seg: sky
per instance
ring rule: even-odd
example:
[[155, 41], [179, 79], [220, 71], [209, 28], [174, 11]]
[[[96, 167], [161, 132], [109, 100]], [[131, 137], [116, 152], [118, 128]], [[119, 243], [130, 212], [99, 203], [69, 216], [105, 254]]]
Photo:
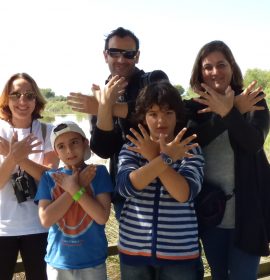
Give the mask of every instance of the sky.
[[270, 0], [264, 0], [196, 0], [192, 1], [170, 0], [163, 1], [157, 0], [45, 0], [1, 0], [0, 5], [0, 32], [1, 36], [0, 53], [0, 89], [2, 89], [10, 76], [19, 72], [26, 72], [34, 78], [40, 88], [50, 88], [57, 95], [67, 95], [71, 92], [81, 92], [89, 95], [92, 83], [103, 85], [109, 71], [103, 57], [104, 41], [106, 34], [120, 26], [129, 29], [140, 39], [140, 60], [137, 66], [147, 72], [156, 69], [160, 69], [166, 72], [173, 84], [188, 88], [190, 75], [195, 58], [200, 48], [206, 43], [213, 40], [222, 40], [230, 47], [243, 73], [248, 69], [257, 68], [264, 70], [270, 70]]

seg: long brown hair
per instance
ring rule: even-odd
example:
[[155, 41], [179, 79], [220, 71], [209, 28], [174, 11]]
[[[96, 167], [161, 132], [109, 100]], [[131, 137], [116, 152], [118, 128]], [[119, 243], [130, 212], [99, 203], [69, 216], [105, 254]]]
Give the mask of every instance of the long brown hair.
[[232, 77], [230, 85], [235, 92], [241, 92], [243, 88], [243, 77], [240, 69], [230, 49], [223, 41], [216, 40], [208, 43], [203, 46], [198, 53], [194, 63], [190, 80], [190, 85], [193, 90], [202, 90], [201, 85], [203, 81], [202, 72], [202, 62], [204, 58], [213, 52], [221, 52], [229, 63], [232, 69]]

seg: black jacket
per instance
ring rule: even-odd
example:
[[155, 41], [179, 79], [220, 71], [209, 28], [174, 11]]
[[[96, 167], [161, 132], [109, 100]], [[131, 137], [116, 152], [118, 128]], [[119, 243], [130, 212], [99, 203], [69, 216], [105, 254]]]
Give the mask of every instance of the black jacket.
[[198, 114], [197, 111], [203, 107], [201, 105], [191, 100], [186, 103], [189, 113], [189, 134], [194, 133], [198, 135], [197, 141], [203, 147], [207, 145], [220, 134], [226, 130], [228, 130], [231, 145], [234, 152], [235, 161], [235, 197], [236, 201], [235, 205], [235, 243], [237, 247], [251, 254], [262, 256], [269, 255], [270, 229], [270, 167], [264, 151], [263, 146], [269, 130], [269, 110], [264, 99], [258, 105], [266, 107], [266, 110], [252, 112], [242, 115], [235, 107], [230, 111], [228, 115], [222, 118], [213, 113]]
[[129, 132], [129, 130], [132, 126], [130, 119], [130, 115], [134, 110], [135, 102], [140, 90], [149, 83], [160, 80], [168, 79], [168, 76], [164, 72], [160, 70], [156, 70], [151, 72], [145, 72], [136, 68], [134, 73], [130, 80], [123, 96], [121, 96], [121, 102], [127, 102], [129, 107], [128, 114], [127, 118], [123, 119], [119, 118], [114, 118], [114, 129], [111, 131], [104, 131], [99, 129], [96, 125], [96, 118], [92, 118], [91, 122], [92, 126], [91, 136], [90, 143], [91, 150], [101, 158], [110, 158], [110, 173], [114, 183], [114, 181], [117, 170], [118, 156], [121, 149], [126, 140], [126, 136]]

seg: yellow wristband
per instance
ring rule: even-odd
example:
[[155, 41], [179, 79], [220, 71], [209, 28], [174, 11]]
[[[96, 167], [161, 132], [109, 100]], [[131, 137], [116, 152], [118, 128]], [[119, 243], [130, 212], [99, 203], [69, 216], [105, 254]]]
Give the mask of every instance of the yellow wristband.
[[81, 187], [80, 190], [75, 193], [72, 197], [72, 198], [74, 201], [78, 201], [81, 197], [86, 191], [87, 190], [83, 187]]

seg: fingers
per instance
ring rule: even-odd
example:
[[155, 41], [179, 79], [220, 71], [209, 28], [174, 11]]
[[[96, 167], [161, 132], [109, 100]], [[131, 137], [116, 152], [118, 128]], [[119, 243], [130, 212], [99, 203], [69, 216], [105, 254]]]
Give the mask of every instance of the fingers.
[[201, 83], [201, 86], [205, 89], [204, 96], [206, 98], [210, 95], [211, 97], [212, 94], [216, 94], [216, 91], [215, 91], [210, 87], [206, 84], [205, 83]]
[[209, 100], [211, 97], [211, 95], [206, 91], [202, 92], [204, 91], [196, 91], [195, 93], [199, 95], [202, 98], [193, 98], [193, 100], [199, 103], [207, 105]]
[[196, 102], [207, 106], [209, 104], [208, 100], [207, 100], [203, 98], [194, 98], [192, 99]]
[[96, 84], [92, 84], [92, 85], [91, 89], [94, 90], [100, 90], [100, 86]]
[[127, 82], [124, 77], [121, 77], [121, 78], [117, 75], [113, 77], [112, 77], [108, 84], [108, 87], [113, 89], [114, 90], [115, 90], [118, 95], [118, 96], [124, 93], [125, 91], [125, 89], [128, 83]]
[[147, 131], [146, 130], [143, 125], [139, 124], [138, 126], [144, 138], [149, 138], [149, 135]]
[[265, 107], [263, 106], [253, 106], [251, 109], [251, 111], [256, 111], [265, 110]]
[[130, 135], [126, 135], [126, 138], [131, 142], [137, 147], [139, 145], [139, 141], [138, 141]]
[[252, 92], [254, 88], [257, 83], [257, 81], [255, 80], [251, 82], [243, 92], [244, 95], [246, 95], [250, 94], [251, 90]]
[[116, 82], [120, 79], [119, 75], [114, 75], [116, 76], [111, 76], [113, 77], [109, 80], [108, 85], [110, 86], [116, 84]]
[[127, 150], [128, 150], [138, 153], [139, 151], [140, 150], [136, 147], [127, 146]]
[[52, 176], [56, 184], [60, 186], [62, 185], [62, 182], [65, 176], [66, 175], [61, 172], [55, 172], [57, 173], [53, 173]]
[[183, 136], [187, 130], [186, 126], [185, 128], [184, 128], [176, 135], [175, 140], [175, 141], [180, 142]]
[[199, 112], [199, 114], [212, 112], [212, 110], [208, 107], [197, 111], [198, 114]]
[[190, 145], [190, 142], [194, 142], [192, 141], [198, 137], [196, 136], [198, 135], [194, 134], [188, 137], [182, 141], [183, 145], [186, 145], [184, 146], [189, 145]]
[[15, 131], [12, 136], [11, 141], [11, 145], [18, 141], [18, 136], [17, 131]]
[[225, 95], [229, 97], [230, 96], [234, 96], [235, 93], [234, 90], [232, 90], [231, 86], [228, 86], [225, 91]]
[[80, 93], [76, 93], [72, 92], [67, 97], [67, 104], [69, 105], [75, 103], [84, 103], [89, 97], [89, 95], [84, 95]]
[[143, 138], [141, 134], [136, 131], [135, 129], [131, 128], [130, 129], [130, 130], [134, 136], [135, 136], [138, 141], [142, 141]]
[[161, 151], [164, 150], [165, 146], [166, 148], [166, 135], [161, 133], [159, 136], [159, 140], [160, 148]]
[[[266, 95], [264, 93], [262, 94], [259, 93], [263, 92], [262, 91], [262, 87], [259, 87], [254, 90], [248, 93], [250, 94], [248, 94], [251, 98], [260, 97], [261, 97], [261, 101]], [[258, 97], [258, 94], [260, 94], [260, 95]]]

